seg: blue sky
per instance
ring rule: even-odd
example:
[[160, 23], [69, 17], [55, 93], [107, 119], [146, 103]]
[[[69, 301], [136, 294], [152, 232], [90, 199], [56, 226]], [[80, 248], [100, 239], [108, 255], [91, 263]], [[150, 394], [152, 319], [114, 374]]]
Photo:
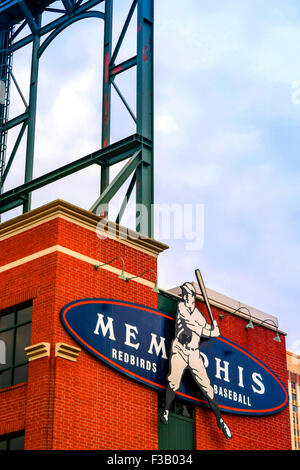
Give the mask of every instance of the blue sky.
[[[300, 7], [296, 0], [277, 1], [249, 0], [201, 1], [155, 0], [155, 203], [204, 204], [204, 244], [202, 250], [186, 251], [186, 240], [164, 240], [171, 248], [160, 257], [158, 276], [160, 287], [167, 289], [193, 278], [194, 269], [200, 267], [207, 286], [277, 317], [280, 329], [288, 333], [287, 342], [288, 348], [300, 354], [300, 329], [298, 299], [300, 274], [299, 223], [300, 207], [299, 200], [300, 100], [298, 95], [300, 75]], [[99, 20], [89, 19], [73, 25], [54, 41], [41, 59], [39, 83], [35, 177], [100, 147], [103, 27]], [[33, 194], [34, 208], [59, 197], [88, 209], [97, 197], [100, 171], [93, 167]], [[112, 141], [119, 140], [135, 131], [126, 111], [113, 94], [113, 112]], [[26, 47], [14, 55], [14, 73], [27, 97], [30, 49]], [[135, 110], [135, 76], [133, 69], [117, 79], [117, 83]], [[7, 182], [6, 189], [22, 183], [24, 167], [24, 144]], [[115, 0], [114, 35], [115, 41], [130, 3], [126, 0]], [[119, 60], [131, 57], [135, 49], [135, 22], [120, 53]], [[23, 111], [22, 103], [13, 89], [11, 103], [11, 117]], [[5, 218], [20, 213], [16, 209]]]

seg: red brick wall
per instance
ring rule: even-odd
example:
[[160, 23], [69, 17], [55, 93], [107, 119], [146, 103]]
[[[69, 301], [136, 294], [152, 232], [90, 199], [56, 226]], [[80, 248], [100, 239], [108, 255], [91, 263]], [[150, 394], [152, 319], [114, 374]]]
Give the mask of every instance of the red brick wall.
[[[157, 429], [157, 395], [150, 390], [119, 374], [95, 359], [83, 350], [76, 364], [57, 358], [55, 374], [55, 387], [56, 395], [54, 415], [53, 449], [152, 449], [158, 446]], [[61, 308], [67, 303], [79, 298], [100, 297], [112, 298], [140, 303], [153, 307], [157, 305], [156, 296], [149, 287], [145, 287], [135, 283], [126, 283], [113, 274], [101, 270], [97, 271], [92, 266], [59, 253], [57, 271], [57, 285], [55, 315], [55, 334], [53, 341], [76, 345], [61, 325], [59, 315]], [[136, 253], [134, 262], [137, 266], [130, 271], [137, 274], [145, 269], [137, 263], [140, 255]], [[121, 252], [127, 268], [129, 257], [122, 246]], [[147, 263], [155, 269], [155, 259], [151, 258]], [[106, 250], [107, 260], [115, 254]], [[137, 432], [137, 419], [143, 431]]]
[[8, 390], [6, 389], [0, 390], [0, 407], [1, 411], [0, 428], [0, 436], [14, 432], [24, 428], [25, 422], [25, 417], [26, 395], [27, 388], [26, 384], [19, 384], [12, 387]]
[[[60, 320], [60, 312], [63, 306], [76, 299], [91, 297], [104, 297], [130, 301], [157, 308], [157, 295], [149, 287], [133, 282], [125, 283], [116, 275], [102, 269], [97, 270], [90, 264], [60, 252], [56, 252], [0, 273], [0, 309], [33, 299], [33, 311], [31, 344], [48, 341], [51, 345], [51, 357], [32, 361], [29, 365], [28, 384], [0, 391], [0, 434], [25, 429], [25, 449], [158, 449], [157, 393], [121, 375], [82, 350], [76, 363], [60, 358], [54, 358], [55, 343], [60, 342], [77, 345], [65, 331]], [[147, 269], [157, 270], [156, 259], [152, 256], [110, 239], [100, 241], [94, 232], [61, 218], [57, 218], [5, 240], [0, 245], [0, 266], [24, 257], [57, 244], [103, 262], [120, 255], [125, 260], [125, 271], [137, 275]], [[290, 437], [288, 409], [276, 415], [263, 418], [247, 417], [225, 414], [234, 435], [233, 441], [226, 441], [215, 424], [215, 419], [210, 410], [196, 407], [197, 449], [290, 449]], [[286, 385], [287, 381], [284, 337], [280, 344], [273, 341], [274, 332], [261, 327], [246, 331], [244, 327], [245, 321], [236, 317], [227, 317], [219, 322], [222, 334], [251, 352], [272, 369]], [[121, 260], [115, 260], [111, 266], [122, 268]], [[153, 273], [146, 273], [145, 278], [154, 282]], [[213, 309], [217, 319], [219, 311]]]
[[1, 241], [0, 260], [0, 266], [7, 264], [47, 248], [57, 243], [58, 233], [58, 225], [60, 219], [56, 218], [47, 222], [15, 235], [15, 236], [7, 238]]
[[[52, 343], [54, 318], [52, 314], [55, 302], [56, 268], [57, 253], [54, 253], [4, 272], [0, 274], [0, 309], [15, 305], [28, 300], [33, 300], [32, 319], [31, 345], [43, 341]], [[49, 358], [43, 358], [29, 364], [29, 374], [25, 398], [19, 401], [19, 388], [15, 387], [0, 391], [0, 421], [2, 425], [15, 420], [15, 415], [23, 415], [23, 420], [18, 422], [18, 426], [13, 431], [24, 429], [24, 419], [26, 430], [26, 442], [33, 442], [32, 448], [47, 449], [50, 429], [49, 422], [49, 405], [51, 396], [49, 389], [51, 368]], [[14, 401], [14, 407], [9, 406], [10, 401]], [[17, 243], [15, 249], [19, 248]]]
[[[0, 391], [0, 434], [25, 429], [25, 449], [150, 449], [158, 447], [157, 424], [157, 397], [154, 392], [120, 375], [82, 350], [76, 363], [54, 357], [55, 343], [60, 342], [76, 345], [60, 323], [60, 312], [63, 306], [74, 299], [90, 297], [105, 297], [131, 301], [153, 307], [157, 307], [157, 295], [150, 288], [137, 283], [119, 280], [117, 275], [101, 269], [96, 271], [93, 265], [59, 252], [55, 252], [4, 272], [0, 273], [0, 310], [32, 298], [33, 304], [31, 344], [46, 342], [51, 343], [51, 357], [30, 362], [28, 384]], [[58, 244], [95, 259], [105, 262], [116, 256], [121, 256], [125, 262], [125, 270], [135, 276], [148, 269], [156, 270], [156, 258], [110, 239], [100, 241], [94, 232], [62, 219], [55, 219], [7, 239], [1, 243], [0, 266]], [[153, 273], [146, 273], [143, 278], [154, 281]], [[121, 269], [122, 263], [117, 259], [112, 265]], [[138, 419], [140, 432], [135, 431]]]
[[[229, 441], [223, 438], [223, 434], [216, 426], [216, 421], [213, 413], [209, 410], [197, 407], [196, 412], [196, 440], [198, 449], [239, 450], [259, 450], [263, 449], [274, 450], [278, 449], [291, 450], [291, 442], [289, 408], [287, 407], [278, 414], [257, 417], [253, 416], [242, 416], [226, 413], [222, 413], [224, 419], [230, 428], [234, 437]], [[254, 324], [254, 329], [244, 329], [248, 321], [236, 316], [230, 315], [220, 319], [218, 315], [227, 313], [213, 306], [212, 312], [219, 325], [221, 336], [227, 338], [248, 351], [270, 368], [280, 379], [288, 389], [287, 375], [285, 337], [280, 335], [281, 343], [274, 341], [276, 332], [258, 325]], [[198, 306], [205, 315], [205, 308], [202, 302], [199, 302]]]

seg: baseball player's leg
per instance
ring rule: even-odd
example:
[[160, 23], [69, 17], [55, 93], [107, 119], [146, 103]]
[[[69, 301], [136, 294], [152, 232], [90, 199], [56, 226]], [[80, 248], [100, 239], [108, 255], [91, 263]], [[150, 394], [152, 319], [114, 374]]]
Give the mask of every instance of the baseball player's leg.
[[189, 362], [189, 366], [191, 373], [200, 389], [207, 400], [209, 405], [216, 417], [218, 427], [221, 428], [224, 434], [227, 439], [231, 439], [232, 437], [231, 433], [228, 427], [222, 418], [218, 404], [214, 394], [214, 391], [212, 386], [202, 359], [200, 355], [199, 351], [193, 351], [190, 355]]
[[212, 401], [214, 398], [214, 391], [212, 386], [202, 359], [198, 350], [190, 352], [189, 361], [189, 366], [191, 373], [195, 380], [197, 384], [206, 397], [210, 398]]
[[175, 392], [179, 389], [182, 377], [183, 374], [188, 365], [188, 356], [183, 352], [177, 348], [174, 348], [171, 355], [170, 362], [170, 372], [168, 376], [168, 381], [169, 385], [173, 392]]
[[175, 397], [176, 391], [180, 388], [181, 379], [185, 369], [187, 368], [187, 361], [182, 353], [174, 347], [170, 360], [170, 372], [168, 378], [168, 384], [166, 389], [165, 402], [165, 408], [161, 417], [161, 421], [164, 425], [168, 423], [168, 418], [170, 409]]

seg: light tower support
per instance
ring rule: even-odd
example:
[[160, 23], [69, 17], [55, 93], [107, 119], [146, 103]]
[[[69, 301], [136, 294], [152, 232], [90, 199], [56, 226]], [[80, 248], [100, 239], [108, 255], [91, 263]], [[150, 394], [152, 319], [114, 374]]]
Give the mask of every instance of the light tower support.
[[[113, 11], [117, 10], [119, 0], [62, 0], [59, 8], [50, 6], [55, 1], [43, 0], [8, 0], [1, 3], [0, 10], [0, 36], [3, 37], [4, 31], [10, 31], [7, 41], [7, 56], [10, 60], [13, 53], [32, 42], [31, 74], [28, 106], [7, 59], [2, 59], [3, 64], [11, 75], [25, 106], [24, 112], [10, 120], [4, 118], [8, 116], [9, 99], [1, 107], [1, 143], [5, 142], [9, 130], [17, 126], [21, 127], [10, 156], [6, 162], [6, 146], [2, 145], [0, 167], [0, 214], [22, 205], [24, 213], [31, 209], [31, 192], [95, 163], [101, 166], [101, 171], [99, 195], [91, 209], [98, 213], [103, 213], [103, 205], [106, 209], [104, 214], [108, 214], [108, 204], [120, 188], [130, 178], [127, 191], [116, 221], [120, 222], [133, 189], [136, 185], [136, 229], [141, 235], [153, 237], [152, 209], [153, 200], [153, 22], [154, 0], [133, 0], [114, 50], [112, 50], [113, 24]], [[102, 118], [101, 148], [89, 154], [40, 177], [33, 179], [33, 171], [39, 156], [34, 153], [36, 114], [38, 94], [38, 81], [39, 59], [55, 38], [66, 28], [75, 22], [88, 18], [97, 18], [104, 21]], [[111, 98], [112, 88], [118, 96], [136, 125], [136, 133], [118, 142], [111, 142], [111, 125], [117, 117], [111, 114]], [[27, 142], [24, 184], [5, 192], [3, 188], [11, 167], [17, 159], [20, 142], [26, 134]], [[123, 73], [136, 66], [136, 116], [132, 111], [117, 83], [119, 73]], [[137, 9], [137, 54], [120, 63], [117, 60], [119, 51], [128, 32], [128, 28]], [[110, 182], [110, 166], [128, 160], [123, 168], [114, 179]], [[47, 11], [58, 14], [57, 19], [45, 24], [45, 15]], [[19, 34], [27, 24], [31, 32], [19, 40]], [[99, 10], [97, 6], [104, 6], [104, 10]]]

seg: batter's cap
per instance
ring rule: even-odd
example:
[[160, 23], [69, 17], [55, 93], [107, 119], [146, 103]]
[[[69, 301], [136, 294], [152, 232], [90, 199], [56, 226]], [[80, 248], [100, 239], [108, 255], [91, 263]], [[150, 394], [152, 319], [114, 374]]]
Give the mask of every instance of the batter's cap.
[[181, 287], [183, 295], [185, 293], [191, 294], [195, 296], [196, 296], [196, 290], [193, 284], [189, 282], [185, 282]]

